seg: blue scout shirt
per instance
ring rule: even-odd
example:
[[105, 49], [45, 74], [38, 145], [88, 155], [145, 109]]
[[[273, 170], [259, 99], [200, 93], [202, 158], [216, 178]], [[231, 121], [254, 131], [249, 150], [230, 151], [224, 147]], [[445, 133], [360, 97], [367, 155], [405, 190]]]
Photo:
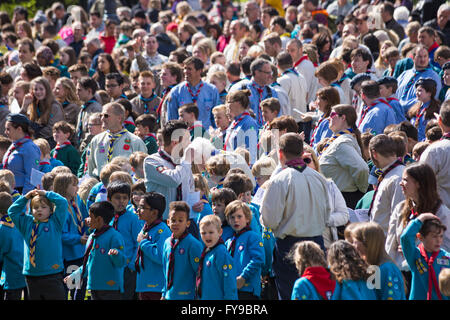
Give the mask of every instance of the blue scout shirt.
[[418, 72], [415, 68], [404, 71], [398, 78], [398, 88], [396, 94], [403, 109], [406, 114], [414, 103], [416, 102], [416, 96], [414, 83], [421, 78], [431, 78], [436, 81], [437, 86], [436, 89], [436, 94], [435, 98], [437, 99], [442, 86], [440, 78], [438, 74], [431, 69], [427, 68]]
[[[245, 292], [249, 292], [259, 297], [261, 293], [261, 276], [262, 270], [265, 260], [265, 256], [263, 244], [261, 237], [257, 232], [251, 231], [247, 231], [240, 235], [236, 240], [235, 250], [233, 260], [233, 268], [235, 268], [236, 276], [242, 276], [245, 280], [244, 286], [238, 290]], [[230, 251], [231, 242], [233, 238], [232, 236], [225, 244], [227, 247], [228, 251]]]
[[411, 122], [414, 126], [418, 115], [420, 118], [418, 124], [417, 130], [418, 130], [418, 142], [425, 141], [426, 138], [425, 133], [425, 129], [427, 124], [429, 120], [425, 119], [425, 115], [426, 109], [429, 106], [430, 102], [426, 102], [428, 103], [423, 104], [423, 102], [418, 112], [415, 116], [411, 118]]
[[47, 191], [46, 196], [55, 206], [54, 212], [50, 216], [47, 222], [39, 222], [35, 247], [35, 267], [31, 264], [29, 258], [30, 254], [29, 249], [31, 235], [34, 224], [34, 217], [30, 214], [25, 213], [26, 207], [28, 200], [24, 195], [17, 199], [8, 210], [9, 215], [25, 240], [26, 246], [24, 257], [24, 262], [23, 275], [40, 276], [55, 274], [63, 271], [62, 244], [62, 234], [63, 226], [67, 218], [68, 212], [68, 204], [66, 199], [55, 192]]
[[[108, 290], [115, 291], [119, 290], [123, 293], [123, 269], [126, 265], [126, 261], [127, 259], [124, 253], [124, 241], [120, 233], [113, 228], [111, 228], [101, 235], [95, 238], [91, 234], [86, 244], [86, 249], [88, 248], [90, 243], [94, 241], [86, 264], [87, 288], [89, 290]], [[83, 265], [70, 275], [72, 278], [81, 276], [83, 269]], [[108, 253], [110, 249], [114, 249], [118, 250], [118, 255], [109, 255]]]
[[383, 133], [385, 127], [391, 124], [396, 124], [396, 120], [395, 115], [393, 109], [384, 103], [377, 100], [370, 106], [364, 106], [360, 118], [358, 122], [358, 129], [363, 133], [367, 131], [372, 132], [379, 134]]
[[[14, 173], [16, 187], [23, 187], [22, 193], [25, 194], [34, 189], [34, 186], [30, 182], [30, 178], [32, 169], [39, 170], [40, 155], [41, 155], [39, 147], [30, 139], [26, 138], [22, 138], [12, 143], [4, 155], [2, 164], [6, 164], [7, 165], [2, 167], [8, 169]], [[9, 153], [15, 147], [17, 148]]]
[[206, 253], [203, 263], [201, 289], [202, 294], [200, 300], [237, 300], [238, 298], [237, 293], [235, 269], [233, 265], [233, 260], [230, 254], [229, 254], [225, 245], [221, 244], [216, 247], [212, 250]]
[[[428, 284], [428, 266], [421, 254], [419, 249], [416, 245], [416, 235], [424, 224], [418, 219], [413, 219], [408, 225], [403, 232], [400, 238], [401, 245], [404, 256], [412, 273], [411, 287], [409, 300], [427, 300]], [[433, 268], [436, 274], [436, 278], [438, 278], [439, 274], [442, 269], [450, 267], [450, 253], [446, 251], [442, 248], [433, 263]], [[434, 288], [433, 287], [432, 296], [432, 300], [438, 300], [438, 297]], [[447, 300], [450, 298], [441, 293], [443, 300]], [[428, 251], [427, 254], [430, 258], [431, 255]]]
[[143, 254], [144, 268], [140, 262], [140, 272], [137, 273], [136, 292], [162, 292], [165, 281], [163, 269], [163, 249], [166, 239], [171, 236], [171, 232], [167, 225], [163, 222], [162, 222], [148, 230], [147, 237], [140, 242], [139, 247], [142, 251]]
[[332, 300], [376, 300], [377, 298], [374, 290], [368, 288], [366, 281], [362, 280], [355, 281], [353, 280], [343, 280], [342, 284], [337, 281], [335, 290], [332, 297]]
[[163, 251], [163, 267], [165, 280], [162, 294], [165, 299], [170, 300], [193, 300], [195, 297], [195, 289], [196, 273], [198, 268], [199, 262], [203, 247], [200, 241], [190, 234], [188, 234], [175, 249], [175, 259], [173, 285], [170, 289], [167, 289], [167, 284], [169, 265], [169, 257], [171, 250], [171, 237], [167, 238], [164, 244]]
[[305, 277], [301, 277], [295, 281], [291, 297], [291, 300], [324, 300], [323, 298], [317, 291], [313, 284], [306, 278]]
[[[185, 104], [196, 102], [199, 109], [199, 116], [197, 120], [202, 122], [203, 127], [207, 129], [211, 126], [215, 127], [214, 118], [212, 112], [213, 107], [221, 104], [219, 93], [216, 87], [206, 82], [202, 81], [194, 87], [192, 89], [185, 80], [174, 87], [170, 92], [168, 100], [168, 120], [179, 119], [178, 108]], [[200, 87], [200, 90], [197, 97], [196, 95]]]
[[406, 300], [403, 278], [402, 274], [398, 267], [394, 263], [390, 262], [386, 262], [380, 265], [381, 283], [380, 289], [374, 289], [378, 300]]
[[0, 284], [4, 290], [12, 290], [26, 287], [25, 277], [22, 273], [24, 252], [24, 241], [22, 236], [19, 231], [14, 225], [11, 219], [7, 214], [0, 219], [0, 265], [2, 265]]
[[248, 113], [244, 112], [234, 118], [234, 120], [227, 129], [226, 133], [224, 149], [228, 151], [232, 151], [239, 147], [243, 147], [250, 152], [250, 162], [253, 163], [257, 160], [258, 129], [258, 124]]
[[312, 133], [311, 138], [312, 143], [312, 147], [315, 149], [318, 143], [322, 140], [333, 136], [333, 133], [331, 129], [329, 129], [329, 117], [321, 119], [320, 119], [317, 125], [317, 126]]

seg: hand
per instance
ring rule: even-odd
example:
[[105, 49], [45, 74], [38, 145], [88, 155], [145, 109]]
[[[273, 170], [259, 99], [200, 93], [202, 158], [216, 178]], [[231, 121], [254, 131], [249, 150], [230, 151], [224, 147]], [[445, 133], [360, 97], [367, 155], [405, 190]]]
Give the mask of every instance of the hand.
[[237, 288], [238, 290], [242, 288], [245, 284], [245, 280], [242, 276], [238, 276], [236, 279], [237, 283]]
[[84, 243], [85, 245], [87, 241], [89, 237], [89, 236], [85, 234], [84, 233], [82, 237], [81, 235], [80, 242], [80, 243], [84, 245]]
[[422, 223], [426, 220], [435, 219], [440, 219], [437, 216], [431, 213], [423, 213], [421, 214], [420, 214], [418, 218]]
[[145, 239], [144, 233], [140, 232], [137, 237], [137, 242], [139, 243], [143, 240]]
[[34, 97], [32, 93], [29, 93], [25, 95], [23, 99], [22, 106], [27, 106], [32, 103]]
[[90, 228], [91, 218], [87, 217], [88, 218], [84, 218], [86, 219], [84, 220], [87, 226]]
[[117, 255], [118, 254], [118, 250], [116, 249], [110, 249], [108, 253], [108, 255], [113, 256], [113, 255]]
[[192, 206], [192, 209], [196, 212], [202, 212], [204, 208], [204, 203], [201, 201], [200, 201], [196, 203]]
[[305, 134], [303, 131], [299, 134], [303, 141], [305, 140]]

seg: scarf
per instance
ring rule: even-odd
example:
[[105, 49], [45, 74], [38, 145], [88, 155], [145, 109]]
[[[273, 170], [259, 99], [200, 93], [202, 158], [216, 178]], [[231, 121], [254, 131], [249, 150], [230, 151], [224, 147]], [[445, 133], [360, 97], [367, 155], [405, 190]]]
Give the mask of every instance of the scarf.
[[[144, 265], [143, 252], [139, 244], [135, 263], [135, 268], [138, 273], [141, 271], [140, 266], [142, 266], [142, 270], [144, 270]], [[157, 219], [150, 224], [146, 223], [145, 224], [142, 231], [145, 235], [146, 233], [145, 239], [148, 239], [148, 232], [154, 227], [162, 222], [162, 220], [158, 219]]]
[[245, 117], [246, 116], [250, 116], [250, 113], [246, 112], [244, 112], [239, 116], [238, 117], [240, 118], [235, 118], [232, 123], [231, 126], [229, 133], [226, 138], [226, 139], [223, 150], [225, 150], [226, 151], [228, 143], [229, 140], [232, 132], [235, 128]]
[[83, 132], [83, 121], [82, 123], [84, 112], [86, 112], [86, 108], [92, 103], [96, 102], [96, 100], [90, 100], [85, 103], [86, 104], [81, 105], [81, 109], [79, 115], [79, 119], [77, 128], [77, 132], [78, 144], [79, 145], [81, 141], [81, 137]]
[[234, 257], [236, 242], [239, 237], [244, 233], [248, 231], [251, 231], [251, 229], [248, 225], [238, 232], [234, 232], [233, 235], [233, 236], [229, 245], [228, 250], [230, 253], [232, 257]]
[[57, 143], [57, 144], [54, 150], [53, 158], [56, 159], [57, 159], [57, 157], [58, 151], [72, 144], [71, 143], [70, 141], [67, 141], [62, 144]]
[[192, 98], [193, 103], [196, 103], [198, 99], [198, 96], [204, 84], [202, 81], [200, 84], [200, 85], [195, 94], [193, 92], [190, 87], [189, 83], [187, 82], [186, 81], [186, 86]]
[[175, 251], [181, 242], [188, 234], [187, 229], [181, 236], [176, 243], [176, 239], [172, 236], [174, 235], [172, 234], [170, 242], [171, 250], [169, 256], [169, 262], [167, 280], [167, 290], [169, 290], [173, 285], [174, 274], [175, 262]]
[[118, 221], [120, 217], [124, 214], [125, 214], [126, 210], [125, 210], [121, 212], [116, 212], [114, 216], [114, 219], [112, 227], [116, 230], [118, 230]]
[[40, 223], [44, 222], [48, 222], [48, 219], [46, 219], [41, 221], [35, 220], [34, 219], [34, 224], [32, 228], [31, 237], [30, 235], [29, 252], [29, 258], [30, 264], [34, 267], [36, 267], [35, 256], [36, 243], [38, 232], [39, 227]]
[[172, 85], [173, 86], [168, 86], [167, 88], [163, 90], [163, 95], [156, 111], [159, 119], [161, 115], [162, 105], [166, 97], [174, 86]]
[[435, 271], [433, 265], [433, 264], [439, 253], [439, 251], [433, 252], [431, 256], [432, 257], [428, 257], [427, 253], [423, 245], [423, 243], [420, 243], [418, 247], [420, 251], [421, 256], [423, 257], [428, 266], [428, 285], [427, 300], [432, 300], [432, 296], [433, 286], [435, 290], [439, 300], [443, 300], [440, 292], [438, 283]]
[[92, 239], [87, 248], [83, 257], [83, 265], [81, 277], [82, 281], [83, 281], [84, 276], [86, 269], [88, 258], [93, 247], [94, 241], [101, 235], [108, 231], [108, 230], [112, 227], [108, 225], [104, 225], [103, 227], [99, 229], [95, 229], [93, 235], [92, 234]]
[[335, 289], [336, 284], [335, 280], [331, 279], [330, 273], [328, 272], [326, 268], [322, 267], [309, 267], [305, 269], [305, 270], [302, 276], [309, 280], [313, 285], [319, 295], [325, 300], [330, 300], [333, 293]]
[[31, 140], [31, 137], [29, 136], [25, 136], [24, 138], [20, 139], [15, 142], [13, 142], [9, 148], [4, 161], [3, 162], [3, 169], [7, 169], [9, 160], [10, 157], [13, 152], [21, 147], [22, 145]]
[[76, 202], [72, 199], [70, 202], [69, 208], [75, 215], [77, 220], [76, 223], [78, 231], [80, 235], [83, 235], [83, 229], [85, 225], [84, 221]]
[[112, 158], [112, 155], [114, 151], [114, 142], [122, 136], [128, 132], [128, 130], [124, 128], [119, 132], [115, 134], [110, 134], [112, 133], [108, 132], [108, 136], [110, 140], [108, 149], [107, 158], [108, 162], [110, 162]]
[[349, 128], [348, 129], [341, 131], [340, 131], [332, 136], [326, 143], [320, 154], [321, 155], [325, 152], [328, 147], [340, 136], [344, 134], [351, 134], [353, 133], [353, 129]]
[[156, 94], [152, 92], [152, 95], [148, 98], [144, 98], [140, 93], [139, 98], [144, 104], [144, 114], [146, 114], [150, 113], [149, 107], [149, 103], [155, 99], [156, 98]]
[[202, 294], [201, 288], [202, 284], [202, 273], [203, 269], [204, 261], [205, 258], [207, 253], [213, 250], [220, 245], [225, 243], [221, 237], [220, 237], [217, 243], [212, 247], [211, 248], [205, 247], [204, 248], [201, 254], [201, 255], [197, 272], [196, 279], [196, 296], [197, 298], [201, 298]]

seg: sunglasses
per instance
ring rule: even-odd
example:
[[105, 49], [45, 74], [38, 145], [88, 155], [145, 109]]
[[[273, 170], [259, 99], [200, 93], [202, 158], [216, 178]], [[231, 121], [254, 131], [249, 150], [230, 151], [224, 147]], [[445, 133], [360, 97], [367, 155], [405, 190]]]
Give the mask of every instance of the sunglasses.
[[336, 116], [342, 116], [336, 112], [335, 113], [334, 111], [330, 113], [330, 118], [332, 118]]

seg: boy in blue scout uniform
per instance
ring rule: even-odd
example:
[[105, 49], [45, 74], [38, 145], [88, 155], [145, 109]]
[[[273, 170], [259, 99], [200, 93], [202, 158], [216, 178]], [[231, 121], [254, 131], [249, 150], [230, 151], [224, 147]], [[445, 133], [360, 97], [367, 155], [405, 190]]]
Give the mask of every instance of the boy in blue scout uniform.
[[137, 237], [144, 224], [143, 221], [140, 221], [134, 212], [133, 205], [129, 206], [131, 195], [131, 186], [126, 183], [113, 181], [107, 188], [107, 200], [113, 204], [115, 212], [114, 217], [110, 223], [110, 225], [122, 235], [125, 245], [124, 253], [127, 259], [125, 268], [124, 269], [124, 286], [123, 299], [126, 300], [134, 299], [136, 284], [136, 276], [135, 265], [134, 263], [138, 248]]
[[221, 237], [222, 231], [220, 217], [213, 215], [208, 215], [201, 220], [200, 225], [200, 232], [202, 240], [205, 245], [200, 260], [196, 280], [196, 298], [200, 300], [237, 300], [236, 276], [234, 271], [232, 258], [228, 252]]
[[89, 225], [94, 231], [90, 236], [86, 244], [86, 251], [83, 260], [83, 265], [64, 279], [65, 284], [77, 278], [84, 282], [87, 276], [87, 289], [91, 291], [91, 296], [93, 300], [120, 300], [123, 289], [123, 268], [126, 264], [127, 259], [124, 253], [124, 241], [120, 233], [110, 226], [109, 223], [114, 217], [114, 206], [108, 202], [104, 201], [95, 203], [90, 207], [89, 214]]
[[395, 93], [397, 89], [398, 83], [396, 78], [386, 76], [381, 78], [377, 80], [380, 88], [380, 96], [386, 99], [389, 104], [392, 108], [395, 114], [396, 123], [399, 123], [407, 119], [406, 118], [405, 113], [403, 108], [400, 104], [399, 99], [397, 98]]
[[221, 227], [222, 229], [222, 233], [221, 237], [224, 242], [231, 238], [234, 232], [230, 225], [229, 226], [227, 221], [225, 217], [225, 209], [228, 204], [237, 199], [236, 195], [232, 189], [228, 188], [221, 188], [219, 189], [217, 188], [211, 191], [211, 202], [212, 206], [213, 214], [219, 217], [222, 223]]
[[233, 258], [233, 267], [235, 269], [238, 292], [238, 296], [240, 300], [255, 299], [259, 299], [261, 292], [261, 275], [262, 269], [265, 259], [265, 255], [261, 235], [251, 230], [249, 226], [252, 219], [251, 211], [247, 204], [240, 200], [235, 200], [228, 205], [225, 211], [225, 215], [228, 222], [234, 231], [233, 237], [226, 242], [227, 248]]
[[[441, 248], [444, 233], [447, 227], [434, 215], [430, 213], [422, 213], [418, 218], [411, 221], [404, 231], [400, 238], [403, 254], [412, 273], [411, 289], [410, 293], [409, 300], [449, 300], [448, 296], [443, 295], [440, 291], [437, 280], [442, 269], [450, 267], [450, 253]], [[422, 242], [416, 246], [416, 236]]]
[[4, 291], [4, 298], [2, 295], [1, 299], [8, 300], [20, 300], [22, 296], [22, 292], [26, 287], [25, 277], [22, 273], [23, 265], [23, 255], [24, 249], [22, 236], [8, 215], [7, 210], [13, 204], [12, 196], [6, 192], [0, 192], [0, 265], [2, 266], [0, 282], [0, 286], [2, 286]]
[[[36, 190], [32, 190], [14, 202], [12, 206], [8, 209], [8, 213], [11, 219], [22, 235], [26, 243], [23, 274], [26, 276], [27, 285], [30, 299], [66, 300], [63, 278], [62, 235], [62, 229], [68, 215], [68, 204], [67, 200], [58, 194], [50, 191]], [[28, 200], [32, 200], [30, 206], [32, 211], [32, 215], [25, 213]]]
[[165, 210], [166, 204], [165, 198], [162, 194], [155, 192], [149, 192], [142, 197], [138, 205], [137, 213], [139, 218], [146, 222], [138, 236], [137, 240], [139, 244], [137, 256], [135, 262], [135, 266], [137, 273], [136, 292], [139, 292], [139, 300], [160, 300], [162, 291], [164, 284], [164, 276], [162, 263], [164, 242], [170, 237], [171, 233], [166, 223], [162, 221], [162, 217]]
[[170, 203], [168, 224], [172, 232], [171, 238], [166, 239], [163, 249], [163, 264], [165, 280], [164, 287], [162, 293], [162, 298], [169, 300], [193, 300], [195, 297], [195, 280], [202, 250], [202, 243], [187, 231], [190, 223], [189, 216], [190, 209], [188, 204], [183, 201], [175, 201]]

